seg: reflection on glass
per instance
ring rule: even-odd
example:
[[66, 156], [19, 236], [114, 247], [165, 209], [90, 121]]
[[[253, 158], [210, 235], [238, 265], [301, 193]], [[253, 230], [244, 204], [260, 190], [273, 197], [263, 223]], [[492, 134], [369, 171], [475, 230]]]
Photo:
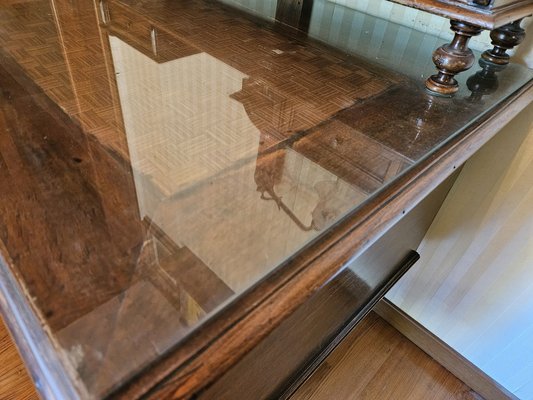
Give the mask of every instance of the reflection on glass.
[[220, 2], [246, 11], [252, 14], [257, 15], [263, 18], [270, 20], [274, 20], [276, 13], [278, 0], [220, 0]]
[[498, 65], [480, 58], [479, 61], [479, 65], [483, 68], [467, 79], [467, 86], [471, 93], [468, 100], [474, 102], [480, 102], [484, 96], [494, 93], [498, 88], [498, 73], [504, 70], [508, 65]]
[[[349, 53], [358, 55], [370, 60], [374, 60], [386, 67], [408, 75], [414, 78], [419, 78], [428, 72], [432, 72], [433, 63], [429, 54], [442, 43], [443, 39], [370, 15], [357, 10], [359, 6], [355, 3], [326, 0], [313, 0], [313, 10], [309, 30], [309, 36]], [[369, 4], [367, 8], [372, 8]]]

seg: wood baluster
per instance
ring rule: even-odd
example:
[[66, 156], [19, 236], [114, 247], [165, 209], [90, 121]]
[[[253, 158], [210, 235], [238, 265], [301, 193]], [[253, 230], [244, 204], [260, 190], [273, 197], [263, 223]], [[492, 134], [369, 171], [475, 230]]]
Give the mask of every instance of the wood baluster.
[[458, 91], [458, 84], [454, 77], [457, 73], [470, 69], [475, 60], [474, 54], [468, 47], [468, 43], [471, 37], [477, 35], [482, 31], [479, 27], [458, 21], [452, 19], [451, 24], [451, 29], [456, 33], [451, 43], [442, 46], [435, 50], [433, 54], [433, 61], [438, 69], [438, 73], [429, 77], [426, 82], [426, 88], [432, 92], [443, 95], [451, 95]]
[[525, 30], [520, 25], [522, 19], [521, 19], [500, 27], [491, 31], [490, 35], [494, 48], [486, 51], [481, 55], [483, 59], [490, 62], [501, 65], [505, 65], [509, 63], [510, 57], [507, 53], [507, 50], [509, 50], [520, 44], [525, 39]]

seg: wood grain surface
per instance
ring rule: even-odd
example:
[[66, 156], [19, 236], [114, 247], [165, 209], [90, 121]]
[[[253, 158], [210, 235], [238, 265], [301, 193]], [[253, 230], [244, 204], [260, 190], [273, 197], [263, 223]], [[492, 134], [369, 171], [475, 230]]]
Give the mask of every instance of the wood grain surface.
[[434, 400], [482, 400], [481, 397], [373, 312], [367, 316], [299, 389], [291, 399], [296, 400], [322, 400], [337, 399], [350, 400], [363, 399], [368, 400], [401, 399], [420, 400], [430, 398]]
[[0, 399], [5, 400], [37, 400], [39, 399], [34, 386], [26, 370], [18, 352], [1, 318], [0, 319]]
[[499, 384], [455, 350], [408, 315], [388, 301], [387, 299], [383, 299], [375, 308], [375, 312], [416, 345], [484, 398], [494, 400], [517, 400], [518, 398]]

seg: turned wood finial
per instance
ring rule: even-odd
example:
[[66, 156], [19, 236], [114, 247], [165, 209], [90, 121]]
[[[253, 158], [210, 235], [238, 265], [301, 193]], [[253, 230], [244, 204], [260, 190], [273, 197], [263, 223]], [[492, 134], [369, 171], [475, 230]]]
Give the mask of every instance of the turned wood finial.
[[494, 49], [485, 51], [482, 55], [483, 59], [496, 64], [505, 65], [509, 63], [510, 56], [506, 52], [519, 44], [525, 39], [525, 30], [520, 25], [521, 19], [511, 23], [500, 27], [491, 31], [490, 35]]
[[458, 84], [454, 77], [457, 74], [470, 68], [473, 64], [475, 60], [474, 54], [468, 47], [468, 43], [471, 37], [477, 35], [481, 32], [481, 28], [465, 23], [459, 21], [451, 20], [451, 29], [456, 33], [451, 43], [439, 47], [433, 54], [433, 61], [438, 70], [438, 73], [429, 77], [426, 82], [426, 88], [435, 93], [446, 95], [450, 95], [458, 91]]

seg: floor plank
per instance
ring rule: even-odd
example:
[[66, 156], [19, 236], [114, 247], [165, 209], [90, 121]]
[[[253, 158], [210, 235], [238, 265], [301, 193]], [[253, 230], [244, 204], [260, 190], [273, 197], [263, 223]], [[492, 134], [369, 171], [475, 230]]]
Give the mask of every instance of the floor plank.
[[372, 312], [343, 342], [299, 389], [291, 399], [296, 400], [363, 399], [372, 400], [398, 399], [469, 400], [479, 400], [481, 397], [416, 346], [376, 314]]
[[32, 382], [25, 368], [14, 344], [1, 318], [0, 319], [0, 399], [5, 400], [36, 400], [39, 398], [36, 393]]

